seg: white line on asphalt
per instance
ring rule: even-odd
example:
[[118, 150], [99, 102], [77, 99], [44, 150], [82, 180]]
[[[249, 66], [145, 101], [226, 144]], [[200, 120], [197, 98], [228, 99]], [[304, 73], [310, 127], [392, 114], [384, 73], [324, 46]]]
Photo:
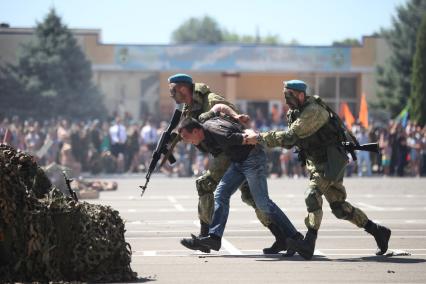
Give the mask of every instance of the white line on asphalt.
[[230, 254], [235, 255], [242, 255], [242, 252], [233, 245], [227, 239], [223, 238], [222, 239], [222, 245], [226, 251], [227, 250]]
[[[221, 243], [222, 241], [222, 247], [230, 253], [233, 254], [237, 255], [241, 255], [242, 254], [240, 250], [239, 250], [229, 242], [229, 241], [222, 237]], [[194, 220], [193, 223], [197, 228], [200, 228], [200, 224], [198, 220]]]
[[[369, 239], [372, 237], [369, 235], [361, 235], [355, 236], [357, 235], [351, 235], [333, 236], [321, 235], [320, 238], [323, 239]], [[426, 236], [404, 236], [406, 235], [396, 236], [392, 235], [391, 239], [426, 239]], [[229, 236], [226, 238], [231, 239], [240, 239], [238, 238], [252, 239], [265, 238], [265, 236]]]
[[[400, 199], [404, 198], [413, 199], [425, 199], [426, 195], [403, 194], [395, 195], [380, 195], [364, 194], [359, 195], [351, 195], [351, 200], [359, 199], [362, 198], [366, 198], [370, 199], [374, 198], [383, 199]], [[146, 199], [153, 200], [163, 200], [168, 197], [164, 195], [148, 196], [144, 196], [142, 199], [140, 196], [132, 196], [134, 195], [124, 196], [119, 195], [117, 196], [103, 196], [101, 200], [127, 201], [131, 200], [138, 201]], [[282, 199], [283, 200], [295, 198], [299, 197], [303, 198], [302, 193], [301, 195], [289, 194], [284, 195], [280, 194], [270, 194], [272, 198], [278, 200]], [[179, 199], [183, 199], [198, 200], [198, 196], [194, 194], [195, 195], [176, 195]]]
[[[183, 238], [180, 236], [145, 236], [141, 237], [126, 237], [126, 240], [139, 240], [143, 239], [147, 240], [148, 239], [152, 240], [161, 239], [178, 239]], [[321, 239], [369, 239], [372, 237], [368, 235], [358, 236], [331, 236], [321, 235]], [[263, 235], [264, 236], [228, 236], [227, 239], [264, 239], [267, 237]], [[396, 236], [392, 235], [392, 239], [426, 239], [426, 236]], [[223, 239], [222, 237], [222, 241], [223, 243]]]
[[[169, 254], [159, 255], [155, 255], [155, 257], [180, 257], [184, 256], [197, 257], [209, 255], [209, 254], [203, 254], [199, 253], [201, 254]], [[341, 256], [355, 257], [362, 256], [369, 256], [363, 253], [357, 254], [350, 253], [352, 254], [346, 253], [348, 254], [328, 254], [324, 257]], [[426, 254], [411, 254], [410, 257], [422, 257], [426, 256]], [[210, 255], [215, 257], [217, 256], [224, 255], [231, 256], [233, 255], [225, 254], [210, 254]], [[144, 255], [132, 255], [132, 257], [136, 258], [143, 257], [148, 257]], [[259, 258], [263, 256], [262, 254], [257, 254], [254, 256], [258, 256]], [[269, 258], [268, 256], [264, 256], [265, 258]]]
[[179, 203], [178, 202], [175, 197], [171, 196], [169, 196], [167, 197], [169, 201], [173, 204], [176, 209], [181, 212], [186, 211], [183, 206]]
[[[144, 226], [149, 225], [174, 224], [193, 224], [194, 220], [184, 220], [186, 219], [178, 220], [131, 220], [124, 218], [126, 225], [138, 225], [143, 224]], [[426, 219], [413, 219], [409, 220], [399, 219], [389, 218], [391, 219], [381, 219], [380, 221], [374, 220], [375, 222], [387, 224], [426, 224]], [[235, 225], [244, 224], [248, 225], [255, 224], [259, 224], [261, 223], [257, 220], [236, 219], [229, 222]], [[339, 224], [339, 226], [343, 225], [342, 220], [335, 218], [323, 218], [322, 223], [329, 225]], [[293, 221], [293, 224], [304, 224], [303, 220], [297, 220], [299, 219]]]
[[[365, 210], [372, 211], [401, 212], [399, 211], [414, 212], [425, 211], [426, 209], [425, 207], [380, 207], [367, 204], [363, 203], [357, 203], [358, 206]], [[175, 207], [174, 209], [170, 208], [154, 208], [134, 209], [133, 213], [134, 212], [156, 213], [161, 212], [177, 212], [181, 210]], [[286, 212], [306, 212], [306, 208], [302, 207], [294, 207], [292, 208], [281, 206], [282, 210]], [[253, 209], [246, 207], [242, 208], [230, 208], [230, 212], [253, 212]], [[119, 206], [114, 206], [114, 209], [118, 211], [127, 210], [127, 207], [124, 208]], [[185, 212], [196, 212], [198, 208], [191, 208], [189, 209], [185, 209]], [[327, 209], [323, 210], [327, 212]]]
[[182, 205], [180, 204], [176, 204], [174, 205], [177, 210], [182, 212], [185, 211], [186, 211]]
[[326, 256], [324, 253], [317, 249], [315, 249], [314, 254], [314, 255], [319, 256]]
[[[179, 230], [127, 230], [126, 233], [176, 233], [189, 232], [193, 230], [191, 229], [181, 229]], [[358, 229], [320, 229], [320, 233], [327, 232], [359, 232], [362, 230]], [[265, 232], [266, 234], [267, 230], [265, 229], [228, 229], [226, 230], [228, 233], [233, 232]], [[392, 228], [392, 232], [426, 232], [426, 229], [398, 229]]]
[[[373, 249], [371, 248], [337, 248], [333, 249], [327, 248], [321, 248], [320, 251], [324, 253], [324, 252], [331, 251], [370, 251]], [[393, 251], [398, 253], [402, 252], [413, 251], [426, 251], [426, 249], [413, 249], [409, 248], [399, 249], [390, 249], [389, 247], [389, 251]], [[258, 249], [256, 250], [242, 250], [242, 252], [260, 252], [260, 250]]]
[[168, 196], [167, 199], [172, 203], [177, 203], [177, 200], [172, 196]]
[[157, 252], [152, 250], [147, 250], [149, 251], [143, 251], [143, 256], [156, 256], [157, 254]]
[[[322, 248], [319, 251], [323, 253], [329, 251], [370, 251], [373, 249], [369, 248], [338, 248], [334, 249]], [[416, 251], [426, 251], [426, 247], [425, 249], [407, 248], [399, 248], [397, 249], [389, 249], [389, 251], [399, 252]], [[175, 250], [172, 249], [168, 250], [159, 250], [153, 251], [157, 253], [174, 252], [188, 252], [188, 250], [186, 249], [177, 249]], [[259, 249], [244, 249], [246, 250], [242, 250], [239, 252], [246, 253], [258, 253], [263, 254], [261, 250]], [[151, 251], [137, 250], [132, 250], [132, 254], [144, 254], [145, 252], [149, 252]], [[201, 254], [204, 255], [206, 254]]]
[[372, 205], [361, 202], [356, 203], [360, 206], [370, 210], [385, 211], [383, 210], [390, 211], [389, 209], [392, 209], [390, 208], [385, 209], [385, 208]]

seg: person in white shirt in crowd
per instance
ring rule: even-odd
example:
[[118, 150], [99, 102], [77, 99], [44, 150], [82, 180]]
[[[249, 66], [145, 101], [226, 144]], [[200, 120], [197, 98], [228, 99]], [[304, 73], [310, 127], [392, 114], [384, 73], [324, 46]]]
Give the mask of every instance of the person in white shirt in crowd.
[[[357, 151], [357, 164], [358, 176], [371, 176], [372, 174], [372, 169], [371, 165], [370, 152], [366, 151]], [[359, 130], [357, 131], [355, 135], [358, 141], [361, 145], [363, 144], [370, 143], [368, 133], [364, 126], [359, 126]], [[365, 174], [364, 171], [364, 166], [365, 168]]]
[[156, 145], [158, 139], [157, 128], [153, 125], [151, 116], [149, 117], [146, 122], [146, 123], [142, 128], [140, 136], [141, 140], [141, 144], [145, 144], [151, 152], [155, 149]]
[[116, 117], [115, 122], [111, 127], [110, 126], [109, 132], [111, 143], [111, 152], [117, 159], [117, 171], [119, 172], [123, 172], [124, 170], [124, 164], [125, 150], [125, 145], [127, 138], [127, 134], [126, 127], [124, 126], [120, 117]]

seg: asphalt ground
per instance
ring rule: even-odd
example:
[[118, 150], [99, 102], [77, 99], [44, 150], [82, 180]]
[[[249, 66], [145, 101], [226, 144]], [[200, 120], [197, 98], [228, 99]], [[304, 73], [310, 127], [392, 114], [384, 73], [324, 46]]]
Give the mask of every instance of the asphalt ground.
[[[349, 222], [335, 218], [325, 200], [323, 221], [318, 237], [315, 254], [312, 260], [306, 261], [298, 255], [288, 258], [277, 255], [262, 255], [262, 248], [270, 246], [274, 240], [272, 235], [257, 219], [253, 209], [241, 202], [239, 191], [231, 198], [231, 210], [220, 251], [207, 254], [189, 250], [182, 246], [179, 241], [191, 233], [198, 234], [199, 224], [197, 216], [197, 206], [198, 198], [195, 188], [195, 178], [170, 178], [153, 175], [143, 198], [138, 187], [145, 182], [144, 175], [139, 176], [116, 176], [104, 177], [105, 180], [114, 180], [118, 182], [118, 190], [111, 192], [101, 192], [100, 198], [86, 202], [113, 206], [126, 222], [126, 241], [130, 243], [133, 252], [131, 266], [140, 278], [139, 282], [172, 283], [426, 283], [426, 178], [346, 178], [345, 183], [349, 202], [362, 209], [373, 220], [390, 228], [392, 232], [387, 256], [374, 256], [376, 245], [373, 237]], [[305, 178], [295, 179], [281, 178], [268, 180], [270, 198], [280, 206], [297, 228], [304, 234], [306, 230], [303, 221], [306, 211], [304, 200], [304, 191], [309, 181]]]

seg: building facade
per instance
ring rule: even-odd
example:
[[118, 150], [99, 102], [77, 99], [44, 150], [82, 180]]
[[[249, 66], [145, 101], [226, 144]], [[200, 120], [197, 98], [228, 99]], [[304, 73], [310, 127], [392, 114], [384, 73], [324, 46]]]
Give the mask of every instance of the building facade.
[[[343, 101], [348, 103], [353, 113], [357, 115], [361, 94], [365, 94], [368, 101], [376, 101], [377, 87], [375, 70], [378, 65], [383, 63], [391, 53], [384, 39], [377, 37], [364, 37], [361, 46], [287, 46], [228, 44], [206, 45], [135, 45], [103, 44], [100, 39], [100, 30], [83, 30], [71, 29], [86, 56], [91, 61], [95, 83], [104, 95], [104, 100], [110, 112], [121, 114], [128, 112], [135, 118], [142, 118], [149, 114], [162, 119], [168, 119], [174, 108], [174, 103], [169, 97], [167, 78], [177, 72], [188, 73], [198, 82], [203, 82], [209, 85], [214, 92], [221, 94], [238, 105], [240, 109], [254, 117], [259, 110], [266, 115], [274, 109], [283, 112], [282, 87], [283, 80], [298, 79], [306, 81], [310, 87], [307, 93], [320, 95], [327, 102], [337, 110]], [[19, 46], [33, 38], [33, 29], [0, 27], [0, 62], [16, 62]]]

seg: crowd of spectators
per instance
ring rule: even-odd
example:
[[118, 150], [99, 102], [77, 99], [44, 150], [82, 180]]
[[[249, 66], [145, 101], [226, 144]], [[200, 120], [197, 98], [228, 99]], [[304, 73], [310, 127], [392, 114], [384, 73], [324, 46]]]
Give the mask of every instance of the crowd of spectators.
[[[168, 127], [168, 122], [157, 122], [148, 117], [145, 121], [136, 121], [117, 117], [110, 121], [71, 121], [61, 118], [42, 122], [30, 119], [22, 120], [18, 117], [0, 119], [0, 142], [7, 143], [17, 148], [31, 153], [38, 161], [39, 165], [47, 165], [54, 162], [70, 168], [77, 177], [83, 172], [94, 174], [105, 173], [144, 173], [148, 167], [159, 136]], [[368, 130], [357, 124], [352, 125], [352, 131], [360, 143], [379, 142], [380, 148], [380, 154], [361, 151], [357, 153], [358, 159], [355, 163], [351, 160], [347, 169], [347, 175], [370, 176], [374, 175], [395, 176], [426, 176], [426, 127], [417, 126], [408, 121], [404, 127], [399, 121], [390, 121], [388, 125], [373, 124]], [[172, 166], [167, 163], [160, 170], [169, 176], [200, 176], [208, 166], [209, 160], [208, 155], [203, 154], [190, 145], [178, 142], [174, 154], [178, 162]], [[293, 151], [280, 148], [268, 149], [269, 161], [269, 169], [271, 177], [287, 177], [296, 178], [307, 175], [298, 160], [297, 154]], [[266, 119], [260, 114], [256, 114], [252, 121], [252, 127], [260, 131], [286, 128], [285, 121], [281, 119]]]

